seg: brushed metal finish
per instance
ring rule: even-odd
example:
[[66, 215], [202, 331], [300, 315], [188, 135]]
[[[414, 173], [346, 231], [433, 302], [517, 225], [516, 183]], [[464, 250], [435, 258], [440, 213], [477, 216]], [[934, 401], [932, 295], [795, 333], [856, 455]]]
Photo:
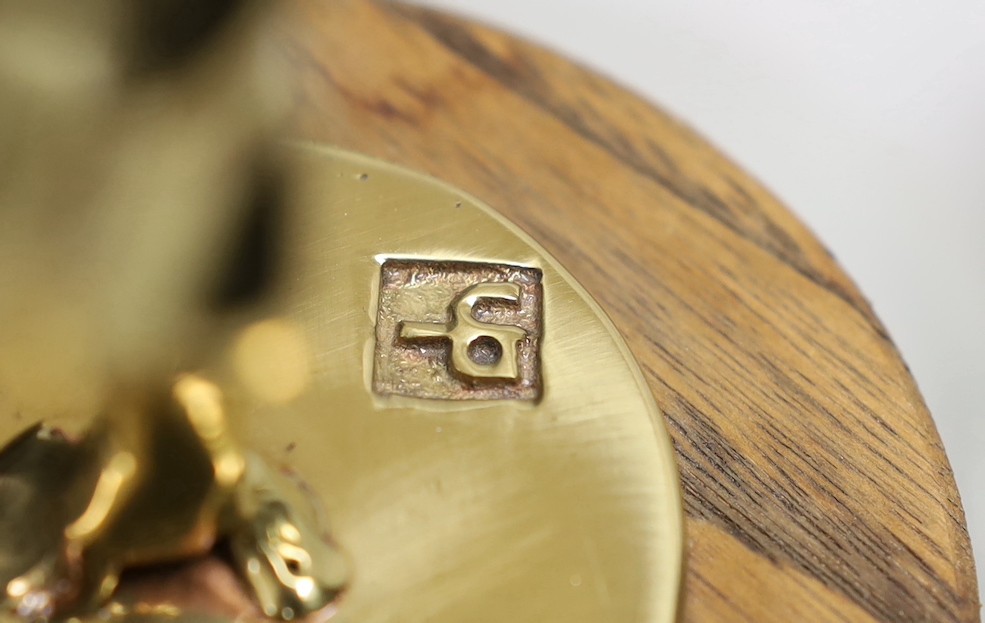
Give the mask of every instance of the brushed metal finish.
[[[657, 408], [628, 349], [604, 314], [572, 277], [528, 237], [489, 208], [438, 181], [367, 158], [323, 147], [304, 145], [288, 149], [293, 179], [284, 270], [272, 289], [265, 321], [249, 324], [221, 346], [199, 374], [214, 381], [227, 397], [230, 433], [269, 463], [296, 474], [319, 509], [320, 519], [351, 560], [352, 582], [337, 609], [319, 615], [343, 623], [575, 622], [671, 623], [677, 610], [683, 552], [682, 503], [670, 441]], [[495, 265], [536, 270], [543, 290], [538, 343], [540, 395], [534, 400], [486, 391], [479, 400], [417, 398], [374, 391], [382, 265], [393, 259], [447, 262], [449, 266]], [[192, 569], [185, 578], [221, 578], [211, 585], [153, 580], [148, 586], [122, 584], [111, 607], [90, 620], [257, 620], [248, 598], [231, 596], [243, 588], [217, 568], [203, 573]], [[10, 438], [23, 427], [22, 414], [0, 415], [0, 438]], [[55, 420], [70, 431], [86, 427], [93, 414], [77, 411]], [[510, 314], [478, 310], [483, 301], [475, 301], [474, 320], [507, 323]]]
[[[368, 159], [308, 145], [298, 153], [300, 215], [294, 224], [290, 283], [283, 284], [289, 319], [302, 328], [315, 355], [313, 383], [288, 413], [259, 408], [244, 424], [249, 442], [270, 452], [292, 448], [289, 461], [331, 504], [332, 532], [354, 559], [355, 579], [338, 615], [338, 622], [573, 622], [654, 623], [674, 620], [682, 560], [682, 507], [671, 444], [654, 401], [622, 339], [587, 293], [537, 244], [480, 202], [436, 181]], [[541, 352], [544, 396], [536, 404], [514, 400], [464, 402], [376, 396], [371, 389], [380, 265], [390, 257], [522, 265], [543, 270], [544, 328]]]

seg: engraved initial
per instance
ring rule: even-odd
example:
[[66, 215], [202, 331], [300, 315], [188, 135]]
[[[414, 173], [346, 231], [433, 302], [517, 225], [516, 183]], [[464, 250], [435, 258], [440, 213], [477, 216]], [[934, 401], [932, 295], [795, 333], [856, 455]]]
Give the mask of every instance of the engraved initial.
[[[452, 317], [450, 323], [401, 322], [400, 327], [400, 338], [407, 340], [430, 338], [448, 338], [452, 344], [450, 365], [458, 373], [476, 379], [516, 379], [520, 376], [517, 364], [517, 343], [526, 337], [526, 332], [519, 327], [480, 322], [473, 317], [473, 308], [480, 299], [496, 299], [514, 302], [519, 300], [521, 289], [516, 283], [480, 283], [469, 288], [453, 301], [451, 307]], [[470, 346], [481, 340], [495, 340], [502, 354], [491, 361], [476, 361], [470, 354]]]

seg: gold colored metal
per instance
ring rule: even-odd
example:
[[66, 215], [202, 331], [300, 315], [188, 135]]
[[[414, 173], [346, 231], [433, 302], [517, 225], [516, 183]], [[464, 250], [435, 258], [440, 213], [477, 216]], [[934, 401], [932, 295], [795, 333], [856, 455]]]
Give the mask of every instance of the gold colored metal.
[[[435, 181], [364, 158], [324, 148], [300, 146], [290, 160], [297, 181], [290, 202], [285, 265], [271, 291], [280, 317], [242, 328], [199, 374], [223, 390], [230, 430], [267, 465], [280, 465], [304, 478], [304, 497], [325, 505], [333, 538], [344, 547], [353, 572], [351, 582], [332, 623], [590, 622], [671, 623], [676, 611], [682, 560], [682, 509], [671, 447], [656, 407], [629, 352], [605, 317], [581, 288], [534, 242], [473, 199]], [[449, 323], [471, 316], [482, 335], [509, 341], [518, 334], [518, 370], [523, 342], [537, 336], [530, 355], [538, 360], [538, 400], [495, 393], [478, 401], [467, 396], [430, 398], [377, 391], [374, 375], [380, 356], [393, 356], [379, 341], [418, 353], [418, 362], [443, 370], [436, 383], [444, 382], [451, 366], [452, 329], [421, 346], [399, 323]], [[230, 598], [242, 580], [257, 585], [248, 560], [243, 580], [229, 579], [218, 594], [206, 583], [194, 600], [181, 588], [148, 599], [146, 587], [121, 584], [109, 609], [89, 620], [156, 621], [171, 619], [225, 621], [244, 616], [244, 601]], [[396, 306], [394, 315], [381, 314], [387, 288], [420, 293], [422, 306]], [[173, 513], [162, 509], [159, 515], [142, 515], [132, 528], [171, 530]], [[9, 437], [21, 429], [24, 414], [5, 409], [0, 412], [0, 436]], [[464, 382], [464, 391], [499, 390], [516, 379], [495, 377]], [[65, 485], [41, 479], [21, 491], [57, 497]], [[81, 430], [89, 417], [80, 413], [53, 418], [68, 430]], [[232, 460], [215, 474], [249, 473], [252, 463]], [[279, 395], [263, 375], [279, 375], [292, 390]], [[202, 389], [204, 423], [214, 414], [210, 390]], [[384, 278], [385, 268], [413, 268], [404, 280]], [[253, 540], [282, 548], [276, 528]], [[514, 286], [476, 287], [488, 281], [517, 285], [535, 296], [515, 296]], [[1, 568], [19, 551], [8, 547], [0, 556]], [[278, 526], [281, 518], [273, 516], [250, 526]], [[190, 447], [177, 455], [188, 458], [197, 455]], [[222, 575], [214, 564], [204, 577]], [[274, 587], [291, 584], [278, 575]], [[224, 455], [222, 443], [209, 456]]]
[[[413, 321], [401, 322], [400, 335], [401, 340], [446, 339], [451, 342], [450, 369], [472, 379], [499, 379], [514, 380], [518, 377], [517, 344], [527, 337], [527, 332], [516, 326], [482, 322], [473, 318], [473, 311], [480, 300], [488, 299], [518, 302], [521, 292], [519, 284], [488, 282], [477, 284], [459, 294], [450, 307], [452, 319], [447, 323], [429, 323]], [[480, 356], [470, 353], [470, 349], [484, 339], [492, 340], [497, 352], [487, 355], [487, 360], [480, 359]]]
[[[439, 182], [355, 155], [313, 146], [294, 146], [283, 156], [274, 143], [288, 85], [266, 41], [281, 3], [211, 1], [71, 3], [3, 2], [0, 14], [0, 305], [0, 440], [9, 440], [0, 460], [0, 622], [77, 616], [72, 621], [260, 621], [275, 618], [340, 623], [670, 623], [675, 618], [682, 560], [682, 510], [671, 445], [651, 396], [629, 352], [598, 306], [537, 244], [475, 200]], [[351, 580], [341, 600], [325, 607], [345, 582]]]
[[379, 394], [450, 400], [539, 399], [542, 390], [540, 358], [541, 339], [543, 331], [543, 292], [541, 271], [535, 268], [488, 263], [410, 259], [386, 259], [380, 269], [379, 302], [376, 320], [376, 342], [372, 389]]
[[[308, 145], [299, 149], [297, 211], [292, 225], [288, 281], [281, 285], [286, 317], [303, 331], [315, 360], [310, 389], [292, 405], [291, 415], [273, 408], [257, 409], [245, 423], [246, 438], [253, 447], [281, 450], [330, 507], [333, 533], [353, 560], [354, 578], [334, 620], [343, 623], [501, 623], [585, 622], [668, 623], [675, 619], [682, 560], [682, 507], [671, 446], [660, 415], [629, 351], [597, 305], [541, 247], [478, 201], [432, 179], [348, 153]], [[399, 321], [448, 322], [451, 307], [475, 284], [477, 266], [496, 272], [498, 281], [527, 282], [510, 269], [538, 270], [543, 310], [528, 301], [522, 311], [542, 315], [543, 329], [537, 346], [542, 388], [539, 401], [510, 398], [475, 400], [422, 398], [374, 392], [373, 370], [379, 367], [379, 341], [399, 340], [396, 323], [383, 333], [378, 324], [388, 282], [382, 275], [390, 262], [418, 263], [416, 276], [395, 287], [416, 291], [422, 304], [394, 316]], [[508, 301], [489, 300], [480, 322], [517, 326], [519, 310]], [[422, 357], [432, 366], [451, 341], [441, 337]], [[431, 300], [425, 295], [456, 279], [460, 285]]]
[[[111, 596], [126, 598], [126, 578], [116, 591], [122, 570], [203, 555], [222, 538], [239, 573], [232, 587], [253, 594], [245, 611], [290, 619], [324, 608], [344, 583], [344, 561], [306, 510], [311, 503], [301, 484], [279, 476], [279, 457], [258, 457], [235, 442], [217, 386], [208, 377], [176, 376], [205, 370], [234, 346], [237, 373], [264, 404], [283, 405], [303, 392], [308, 382], [308, 354], [291, 325], [277, 320], [253, 322], [278, 310], [265, 293], [269, 270], [261, 266], [264, 244], [275, 240], [270, 223], [283, 209], [284, 170], [275, 144], [287, 85], [269, 42], [281, 7], [255, 0], [75, 3], [0, 2], [0, 216], [0, 438], [15, 438], [0, 458], [0, 617], [39, 620], [91, 612]], [[126, 617], [173, 611], [169, 604], [148, 604], [138, 597], [110, 605], [109, 616]], [[231, 420], [242, 417], [233, 405]]]
[[[96, 610], [111, 598], [124, 568], [158, 564], [207, 555], [220, 539], [228, 539], [233, 559], [264, 614], [289, 620], [322, 610], [340, 593], [348, 578], [347, 565], [341, 553], [323, 540], [314, 520], [291, 493], [292, 483], [277, 476], [258, 455], [242, 451], [231, 437], [220, 390], [213, 384], [193, 375], [176, 380], [170, 400], [153, 398], [141, 404], [123, 403], [98, 420], [83, 438], [74, 442], [42, 424], [32, 427], [0, 452], [0, 477], [5, 479], [0, 498], [8, 514], [0, 543], [6, 555], [0, 559], [0, 585], [6, 588], [3, 599], [9, 610], [29, 621], [59, 619]], [[46, 530], [38, 532], [36, 517], [46, 517]]]

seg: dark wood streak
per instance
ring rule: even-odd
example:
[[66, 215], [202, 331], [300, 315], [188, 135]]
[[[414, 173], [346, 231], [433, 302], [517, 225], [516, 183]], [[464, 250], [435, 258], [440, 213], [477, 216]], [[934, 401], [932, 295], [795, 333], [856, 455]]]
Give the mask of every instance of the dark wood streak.
[[[460, 21], [441, 13], [410, 5], [394, 4], [389, 9], [418, 23], [449, 49], [508, 88], [560, 119], [581, 136], [607, 150], [630, 167], [660, 184], [680, 199], [712, 216], [739, 234], [768, 251], [819, 285], [828, 289], [865, 314], [872, 315], [869, 305], [812, 269], [794, 238], [757, 208], [751, 195], [735, 180], [726, 175], [722, 178], [734, 196], [725, 198], [697, 181], [681, 175], [665, 152], [653, 141], [646, 141], [649, 153], [642, 153], [617, 129], [606, 126], [604, 112], [570, 105], [557, 97], [534, 65], [526, 62], [523, 56], [514, 57], [508, 62], [492, 53], [473, 38]], [[873, 324], [881, 335], [888, 336], [879, 322]]]
[[681, 124], [605, 80], [540, 49], [487, 29], [418, 8], [353, 0], [327, 2], [299, 5], [313, 32], [305, 40], [292, 33], [284, 49], [301, 73], [296, 131], [301, 138], [335, 143], [436, 175], [493, 205], [551, 251], [603, 305], [633, 350], [666, 418], [678, 452], [690, 542], [682, 621], [978, 621], [976, 580], [960, 501], [933, 423], [900, 357], [865, 300], [819, 242], [765, 190]]

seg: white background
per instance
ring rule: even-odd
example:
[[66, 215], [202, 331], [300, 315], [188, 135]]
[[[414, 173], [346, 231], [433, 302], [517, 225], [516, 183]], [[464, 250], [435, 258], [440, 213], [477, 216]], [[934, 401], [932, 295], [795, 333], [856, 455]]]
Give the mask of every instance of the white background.
[[909, 364], [935, 417], [956, 474], [976, 551], [985, 557], [985, 492], [980, 491], [985, 469], [985, 168], [985, 3], [981, 0], [581, 0], [417, 0], [474, 16], [545, 44], [618, 80], [685, 120], [762, 181], [814, 229], [869, 298]]

